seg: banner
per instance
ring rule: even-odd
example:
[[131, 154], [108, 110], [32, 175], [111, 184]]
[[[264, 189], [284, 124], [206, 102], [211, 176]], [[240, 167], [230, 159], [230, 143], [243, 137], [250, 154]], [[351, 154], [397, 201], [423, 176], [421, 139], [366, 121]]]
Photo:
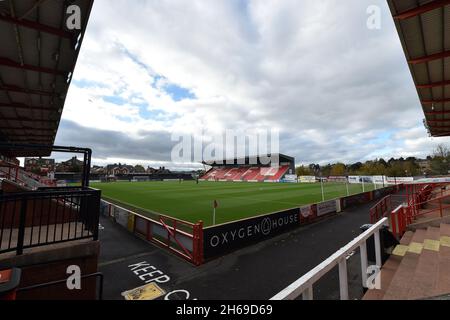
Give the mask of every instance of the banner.
[[316, 177], [314, 176], [299, 176], [298, 179], [299, 182], [302, 183], [315, 183], [316, 181]]
[[319, 217], [330, 213], [334, 213], [337, 212], [336, 200], [330, 200], [332, 201], [328, 201], [317, 204], [317, 216]]
[[312, 206], [310, 205], [306, 206], [304, 206], [300, 208], [300, 214], [305, 218], [307, 218], [313, 215], [313, 213]]
[[204, 258], [207, 259], [220, 256], [226, 253], [243, 247], [250, 244], [265, 240], [299, 226], [300, 224], [299, 210], [298, 208], [272, 214], [243, 220], [233, 222], [204, 229]]
[[368, 184], [369, 183], [373, 183], [374, 179], [373, 180], [373, 176], [349, 176], [348, 179], [349, 183], [354, 184], [362, 184], [363, 182]]
[[358, 176], [349, 176], [348, 178], [348, 182], [351, 184], [356, 184], [360, 183], [360, 177]]
[[440, 178], [427, 178], [419, 179], [414, 182], [418, 183], [450, 183], [450, 177], [442, 177]]
[[343, 176], [329, 176], [328, 179], [329, 182], [340, 182], [344, 183], [347, 182], [347, 177]]
[[414, 178], [412, 177], [387, 177], [387, 183], [390, 184], [397, 184], [410, 183], [414, 182]]
[[387, 184], [387, 182], [385, 176], [375, 176], [371, 177], [373, 178], [373, 183], [378, 185], [382, 185]]
[[282, 181], [284, 182], [288, 182], [295, 183], [297, 182], [297, 176], [295, 175], [291, 175], [287, 174]]

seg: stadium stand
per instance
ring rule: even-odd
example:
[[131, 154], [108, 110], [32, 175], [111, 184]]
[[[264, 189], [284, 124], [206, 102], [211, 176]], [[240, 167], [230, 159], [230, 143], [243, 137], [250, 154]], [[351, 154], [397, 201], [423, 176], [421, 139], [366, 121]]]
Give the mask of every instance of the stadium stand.
[[260, 157], [254, 158], [252, 164], [251, 158], [241, 159], [235, 159], [231, 161], [226, 160], [214, 162], [204, 162], [204, 164], [213, 167], [201, 177], [200, 180], [216, 181], [245, 182], [277, 182], [282, 181], [285, 175], [290, 173], [291, 175], [295, 170], [295, 162], [294, 158], [280, 154], [278, 155], [279, 165], [273, 164], [271, 163], [263, 165]]
[[[1, 280], [0, 300], [87, 300], [101, 298], [102, 276], [98, 271], [99, 243], [99, 212], [101, 192], [88, 187], [92, 150], [84, 148], [54, 146], [67, 95], [93, 4], [93, 0], [75, 0], [70, 2], [62, 1], [0, 1], [0, 88], [0, 183], [0, 274], [16, 274], [14, 284], [7, 283], [6, 291]], [[80, 154], [84, 156], [81, 187], [49, 187], [42, 178], [27, 172], [16, 159], [26, 157], [49, 157], [53, 152], [63, 152], [67, 154]], [[65, 283], [67, 278], [67, 268], [71, 265], [83, 266], [82, 290], [70, 290], [65, 286], [59, 286], [54, 283]], [[69, 6], [76, 6], [81, 22], [78, 28], [71, 30], [65, 28], [68, 17], [66, 13]]]

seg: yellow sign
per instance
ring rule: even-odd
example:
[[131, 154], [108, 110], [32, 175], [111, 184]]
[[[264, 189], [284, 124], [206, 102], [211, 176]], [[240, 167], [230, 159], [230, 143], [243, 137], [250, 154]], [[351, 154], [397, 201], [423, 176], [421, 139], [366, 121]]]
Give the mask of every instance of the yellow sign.
[[450, 237], [446, 236], [442, 236], [440, 239], [440, 244], [441, 246], [450, 247]]
[[157, 285], [157, 284], [153, 282], [148, 284], [122, 293], [122, 295], [125, 299], [126, 300], [154, 300], [164, 295], [166, 292]]
[[394, 255], [403, 257], [406, 253], [408, 251], [409, 247], [404, 245], [397, 245], [393, 251], [392, 254]]
[[436, 240], [434, 240], [426, 239], [424, 242], [424, 249], [430, 250], [434, 251], [439, 252], [440, 242]]
[[423, 248], [423, 244], [421, 243], [413, 242], [411, 243], [410, 243], [408, 252], [414, 253], [417, 254], [421, 254]]

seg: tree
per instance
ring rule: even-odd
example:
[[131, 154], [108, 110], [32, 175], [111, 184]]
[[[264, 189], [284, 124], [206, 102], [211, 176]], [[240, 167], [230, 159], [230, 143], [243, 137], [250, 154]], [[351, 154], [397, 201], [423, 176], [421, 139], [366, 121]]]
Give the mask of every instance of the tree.
[[361, 162], [356, 162], [358, 163], [351, 164], [348, 169], [350, 170], [348, 170], [350, 174], [357, 174], [359, 170], [360, 170], [363, 165]]
[[440, 143], [434, 151], [434, 153], [431, 162], [431, 170], [433, 174], [440, 175], [445, 175], [449, 173], [450, 167], [449, 168], [450, 162], [450, 151], [448, 147]]
[[306, 167], [302, 165], [302, 166], [296, 168], [296, 172], [297, 176], [308, 176], [312, 175], [311, 172], [311, 171], [309, 167]]
[[141, 165], [136, 165], [134, 168], [135, 173], [144, 173], [146, 172], [145, 168]]
[[341, 163], [337, 163], [333, 165], [332, 165], [330, 173], [331, 176], [344, 176], [346, 172], [346, 168], [345, 164]]

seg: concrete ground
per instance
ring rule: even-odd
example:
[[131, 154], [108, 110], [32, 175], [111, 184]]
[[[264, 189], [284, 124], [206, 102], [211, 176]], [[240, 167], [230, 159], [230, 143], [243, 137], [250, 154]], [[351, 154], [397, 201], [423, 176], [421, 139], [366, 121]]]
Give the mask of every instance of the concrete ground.
[[[104, 292], [104, 299], [123, 299], [121, 293], [144, 285], [148, 282], [155, 281], [167, 294], [159, 298], [177, 299], [222, 300], [264, 300], [268, 299], [323, 261], [340, 248], [360, 234], [360, 226], [369, 222], [369, 208], [376, 203], [372, 202], [352, 209], [323, 221], [307, 226], [240, 250], [197, 267], [154, 245], [137, 238], [122, 227], [105, 218], [100, 218], [102, 227], [100, 231], [101, 251], [99, 269], [105, 275]], [[315, 299], [339, 299], [339, 286], [338, 273], [337, 268], [319, 281], [314, 290]], [[359, 254], [355, 253], [348, 261], [348, 269], [351, 299], [358, 299], [362, 297], [361, 275]]]

